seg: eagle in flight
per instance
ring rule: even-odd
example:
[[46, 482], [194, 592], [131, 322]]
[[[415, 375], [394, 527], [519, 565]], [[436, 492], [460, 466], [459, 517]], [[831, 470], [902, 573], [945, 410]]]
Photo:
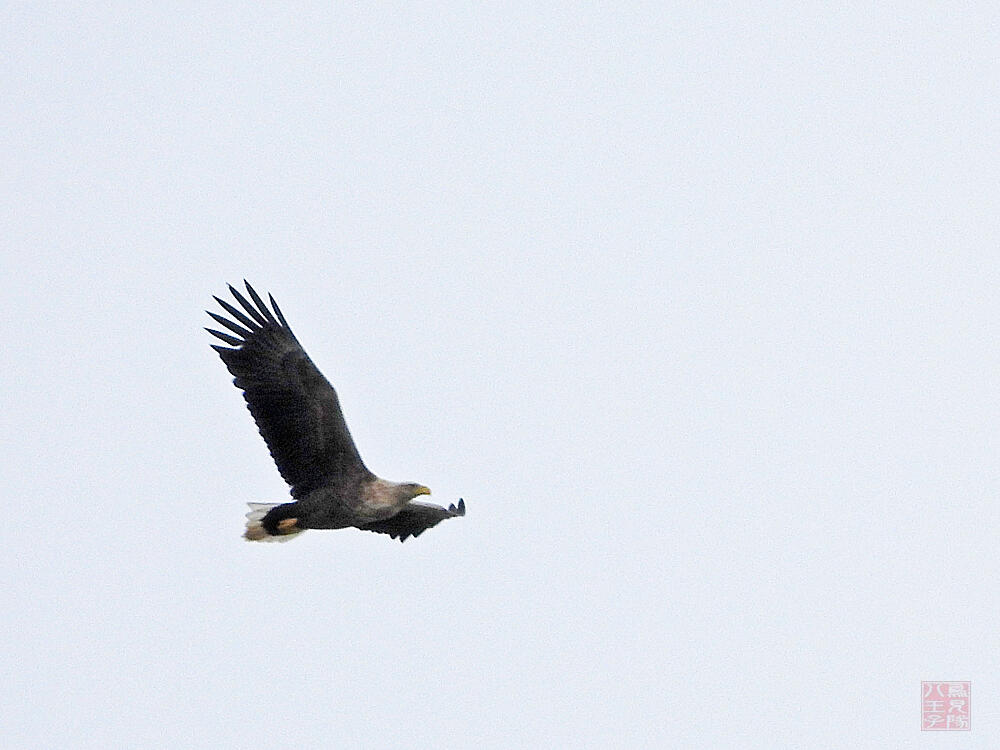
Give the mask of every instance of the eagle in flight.
[[365, 466], [349, 432], [335, 390], [307, 355], [270, 294], [271, 310], [249, 284], [244, 282], [251, 301], [230, 285], [230, 291], [243, 310], [215, 296], [215, 300], [234, 320], [208, 311], [209, 316], [233, 334], [205, 328], [229, 346], [212, 345], [233, 376], [284, 480], [289, 484], [293, 502], [278, 504], [251, 503], [244, 538], [253, 541], [286, 541], [309, 529], [334, 529], [352, 527], [388, 535], [401, 541], [418, 536], [444, 519], [465, 515], [464, 499], [446, 508], [413, 499], [431, 492], [422, 484], [391, 482], [377, 477]]

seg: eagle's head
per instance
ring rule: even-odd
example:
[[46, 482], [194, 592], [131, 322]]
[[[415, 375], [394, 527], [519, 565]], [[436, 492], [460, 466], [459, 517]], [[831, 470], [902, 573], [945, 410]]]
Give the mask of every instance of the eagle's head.
[[405, 483], [398, 486], [401, 494], [405, 495], [407, 501], [411, 500], [420, 495], [431, 495], [431, 490], [427, 487], [417, 483]]

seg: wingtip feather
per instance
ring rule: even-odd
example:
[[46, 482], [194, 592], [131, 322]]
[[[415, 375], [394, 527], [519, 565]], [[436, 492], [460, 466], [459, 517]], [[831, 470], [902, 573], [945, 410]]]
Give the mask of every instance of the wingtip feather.
[[276, 324], [278, 323], [269, 309], [262, 299], [252, 286], [244, 278], [244, 283], [251, 298], [257, 307], [269, 322]]
[[282, 326], [289, 329], [289, 327], [283, 315], [272, 294], [269, 294], [269, 300], [274, 311], [276, 315]]
[[266, 326], [268, 322], [267, 318], [262, 315], [261, 311], [257, 310], [254, 305], [249, 302], [237, 289], [230, 284], [229, 289], [233, 296], [250, 316], [261, 326]]
[[[206, 327], [204, 330], [223, 341], [235, 347], [242, 346], [245, 342], [230, 335], [220, 331]], [[217, 348], [215, 344], [212, 348]]]
[[253, 335], [253, 330], [248, 330], [242, 327], [222, 316], [209, 311], [205, 311], [209, 316], [218, 323], [242, 338], [247, 339]]

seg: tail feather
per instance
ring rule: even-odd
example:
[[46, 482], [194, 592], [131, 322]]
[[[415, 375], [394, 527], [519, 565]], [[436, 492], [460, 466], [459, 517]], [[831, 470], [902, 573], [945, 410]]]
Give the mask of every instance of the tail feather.
[[274, 535], [269, 533], [262, 524], [262, 520], [272, 508], [277, 507], [277, 504], [248, 503], [250, 510], [246, 515], [247, 520], [244, 538], [249, 541], [276, 542], [285, 542], [299, 535], [303, 531]]

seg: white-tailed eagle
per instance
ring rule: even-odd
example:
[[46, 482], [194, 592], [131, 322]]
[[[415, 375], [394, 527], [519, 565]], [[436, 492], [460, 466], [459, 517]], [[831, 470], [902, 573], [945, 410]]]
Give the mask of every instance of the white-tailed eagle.
[[421, 484], [392, 482], [376, 477], [364, 464], [348, 430], [336, 392], [302, 348], [270, 294], [271, 311], [250, 285], [245, 282], [252, 304], [236, 288], [228, 287], [243, 311], [215, 296], [216, 300], [234, 320], [209, 312], [212, 318], [235, 335], [212, 329], [205, 329], [229, 346], [213, 345], [234, 378], [284, 480], [289, 484], [293, 502], [278, 504], [251, 504], [244, 538], [253, 541], [286, 541], [308, 529], [333, 529], [351, 527], [386, 534], [403, 542], [438, 524], [442, 519], [465, 515], [464, 499], [446, 508], [413, 500], [431, 492]]

